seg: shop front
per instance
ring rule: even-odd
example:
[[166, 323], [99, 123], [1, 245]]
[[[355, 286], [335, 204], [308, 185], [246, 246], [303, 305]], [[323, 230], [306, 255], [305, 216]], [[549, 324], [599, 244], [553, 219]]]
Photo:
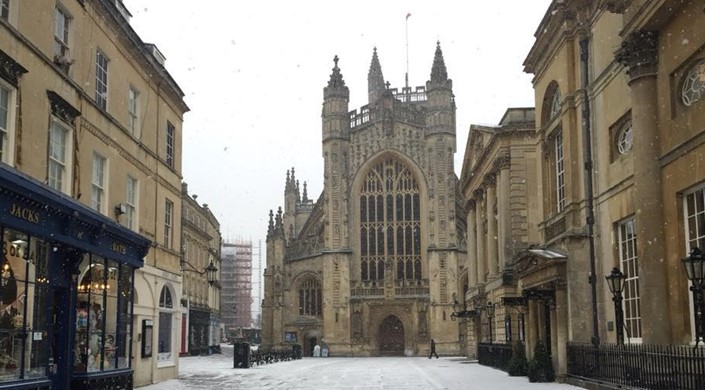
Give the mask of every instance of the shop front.
[[134, 271], [141, 266], [150, 244], [148, 240], [59, 192], [49, 189], [35, 180], [6, 166], [0, 166], [0, 238], [3, 254], [0, 264], [0, 389], [132, 389], [132, 369], [130, 361], [133, 330], [132, 321]]

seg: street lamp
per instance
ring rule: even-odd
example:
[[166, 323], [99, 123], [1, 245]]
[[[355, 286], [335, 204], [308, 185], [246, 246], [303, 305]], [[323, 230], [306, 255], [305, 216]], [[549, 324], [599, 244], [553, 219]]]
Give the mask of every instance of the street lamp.
[[461, 303], [457, 300], [455, 292], [453, 295], [453, 312], [450, 316], [452, 321], [456, 321], [456, 318], [469, 318], [473, 313], [473, 311], [467, 311], [465, 303]]
[[[202, 275], [206, 274], [207, 282], [212, 286], [216, 281], [216, 275], [218, 270], [215, 266], [211, 260], [210, 264], [201, 272], [188, 262], [182, 259], [181, 266], [183, 272], [193, 272]], [[184, 268], [188, 264], [191, 269]]]
[[623, 334], [624, 321], [622, 303], [623, 298], [622, 294], [626, 277], [618, 267], [614, 267], [609, 275], [606, 276], [607, 283], [610, 291], [613, 295], [613, 300], [615, 308], [615, 312], [617, 344], [622, 346], [624, 343], [624, 332]]
[[683, 264], [688, 278], [692, 283], [690, 289], [693, 293], [695, 333], [696, 348], [701, 339], [705, 339], [705, 301], [703, 294], [705, 287], [705, 257], [702, 251], [698, 247], [694, 247], [688, 256], [682, 259]]
[[492, 338], [493, 340], [492, 333], [492, 325], [495, 308], [495, 304], [491, 302], [488, 302], [486, 306], [487, 316], [488, 316], [489, 328], [489, 341], [491, 345], [492, 343]]

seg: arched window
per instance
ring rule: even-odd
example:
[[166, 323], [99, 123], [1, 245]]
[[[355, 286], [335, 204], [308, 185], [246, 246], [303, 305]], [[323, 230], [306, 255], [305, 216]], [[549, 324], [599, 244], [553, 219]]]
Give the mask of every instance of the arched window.
[[541, 119], [541, 126], [544, 126], [561, 113], [562, 101], [562, 97], [559, 85], [556, 81], [551, 81], [547, 87], [543, 99]]
[[173, 312], [173, 303], [171, 291], [167, 286], [164, 286], [161, 291], [159, 301], [159, 321], [158, 344], [158, 363], [167, 363], [173, 360], [172, 334], [173, 320], [172, 322]]
[[307, 278], [300, 284], [299, 291], [299, 315], [318, 316], [322, 315], [322, 293], [320, 283], [313, 278]]
[[396, 268], [392, 275], [398, 280], [421, 280], [421, 269], [420, 196], [416, 179], [410, 170], [403, 164], [393, 159], [386, 159], [373, 167], [368, 173], [362, 185], [360, 196], [360, 224], [361, 281], [382, 281], [385, 277], [385, 261]]

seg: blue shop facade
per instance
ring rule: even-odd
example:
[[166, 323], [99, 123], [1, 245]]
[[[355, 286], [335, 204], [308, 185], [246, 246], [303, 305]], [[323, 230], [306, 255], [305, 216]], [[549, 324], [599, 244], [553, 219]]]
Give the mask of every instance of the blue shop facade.
[[140, 351], [132, 351], [132, 337], [136, 330], [132, 327], [134, 279], [135, 270], [143, 266], [144, 258], [150, 248], [150, 241], [60, 192], [54, 190], [4, 164], [0, 164], [0, 241], [2, 245], [2, 259], [0, 263], [0, 389], [132, 389], [132, 370], [130, 357]]

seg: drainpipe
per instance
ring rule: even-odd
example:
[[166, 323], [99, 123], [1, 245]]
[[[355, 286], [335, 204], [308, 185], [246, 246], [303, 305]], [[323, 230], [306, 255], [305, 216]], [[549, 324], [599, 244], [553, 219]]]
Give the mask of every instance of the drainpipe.
[[588, 48], [589, 40], [587, 37], [580, 40], [580, 52], [581, 86], [583, 94], [582, 119], [585, 150], [584, 158], [585, 180], [585, 184], [587, 199], [587, 220], [589, 249], [590, 271], [589, 282], [591, 286], [592, 310], [592, 323], [593, 329], [592, 344], [597, 348], [600, 343], [598, 322], [597, 301], [595, 244], [594, 235], [594, 225], [595, 221], [594, 212], [593, 177], [592, 144], [590, 114], [590, 103], [588, 89], [588, 68], [589, 52]]

